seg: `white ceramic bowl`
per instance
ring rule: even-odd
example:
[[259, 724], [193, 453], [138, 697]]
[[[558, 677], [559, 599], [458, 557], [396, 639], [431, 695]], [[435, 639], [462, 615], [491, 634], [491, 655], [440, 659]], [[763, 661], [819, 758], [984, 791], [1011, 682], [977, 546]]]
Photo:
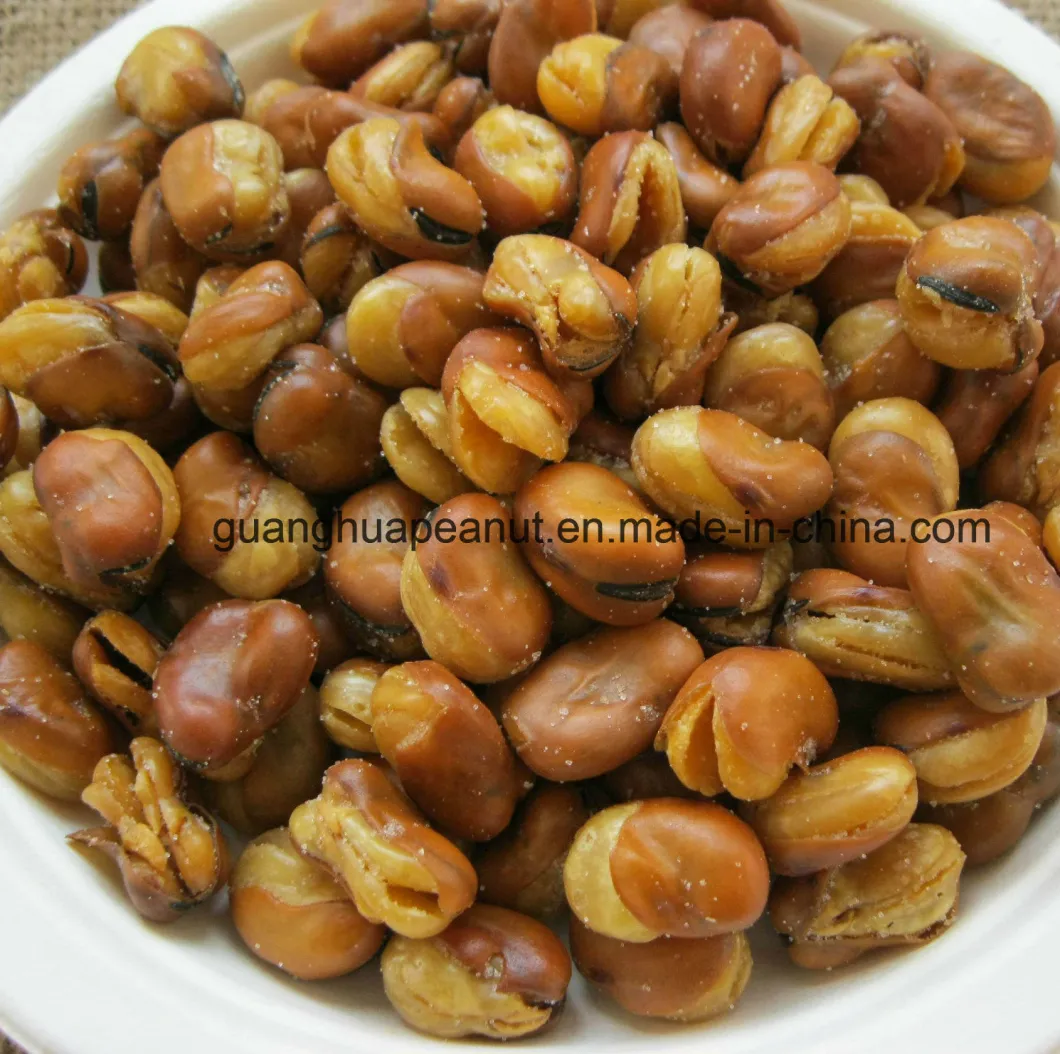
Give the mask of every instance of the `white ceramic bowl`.
[[[59, 808], [0, 772], [0, 1026], [31, 1050], [83, 1054], [188, 1054], [284, 1054], [439, 1049], [439, 1043], [407, 1031], [386, 1005], [374, 964], [349, 979], [298, 985], [251, 957], [240, 944], [220, 905], [168, 927], [144, 923], [127, 904], [114, 875], [69, 849], [63, 836], [89, 818], [75, 807]], [[1014, 853], [963, 882], [959, 922], [940, 941], [919, 950], [874, 955], [843, 971], [821, 974], [797, 971], [766, 927], [754, 935], [755, 967], [748, 990], [735, 1013], [709, 1026], [676, 1027], [645, 1022], [612, 1010], [575, 979], [569, 1002], [556, 1027], [523, 1045], [561, 1052], [708, 1051], [712, 1054], [1043, 1054], [1060, 1048], [1060, 807], [1041, 815]], [[113, 99], [112, 82], [125, 55], [147, 31], [171, 23], [199, 26], [228, 51], [248, 87], [289, 70], [285, 43], [312, 0], [155, 0], [101, 36], [57, 70], [0, 123], [0, 226], [51, 199], [59, 165], [72, 150], [88, 139], [114, 133], [123, 123]], [[913, 30], [937, 45], [971, 48], [1010, 67], [1042, 93], [1060, 121], [1060, 48], [994, 0], [789, 0], [804, 29], [810, 59], [827, 69], [844, 43], [869, 26]], [[1039, 204], [1059, 218], [1060, 185], [1055, 179]]]

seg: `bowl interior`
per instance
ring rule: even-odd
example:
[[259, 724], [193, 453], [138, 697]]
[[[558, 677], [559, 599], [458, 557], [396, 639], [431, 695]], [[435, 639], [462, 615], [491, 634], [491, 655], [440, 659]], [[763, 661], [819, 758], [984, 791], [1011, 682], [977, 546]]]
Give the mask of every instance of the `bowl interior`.
[[[168, 928], [143, 923], [127, 905], [115, 876], [67, 847], [63, 836], [88, 821], [87, 810], [57, 807], [0, 772], [0, 1023], [30, 1048], [97, 1054], [139, 1051], [146, 1042], [159, 1054], [206, 1042], [208, 1049], [260, 1054], [346, 1051], [394, 1045], [399, 1050], [437, 1049], [436, 1042], [406, 1031], [385, 1003], [375, 964], [344, 980], [298, 985], [247, 954], [219, 904]], [[814, 1052], [891, 1051], [901, 1042], [910, 1050], [1020, 1052], [1047, 1050], [1060, 1031], [1048, 990], [1056, 969], [1060, 914], [1060, 809], [1046, 810], [1010, 857], [970, 875], [962, 885], [960, 920], [943, 939], [921, 950], [875, 955], [841, 972], [817, 974], [796, 970], [765, 923], [753, 935], [755, 967], [749, 988], [734, 1014], [707, 1026], [678, 1027], [644, 1022], [606, 1006], [577, 978], [567, 1008], [553, 1028], [525, 1045], [567, 1050], [708, 1050], [716, 1054], [762, 1051]], [[285, 0], [155, 0], [76, 56], [4, 119], [0, 163], [0, 224], [52, 198], [57, 170], [67, 154], [87, 139], [115, 133], [124, 123], [113, 102], [112, 83], [122, 57], [145, 32], [160, 25], [182, 23], [200, 26], [226, 48], [249, 89], [271, 76], [294, 75], [285, 44], [308, 7]], [[817, 67], [828, 69], [844, 43], [869, 26], [916, 31], [938, 46], [971, 47], [1011, 67], [1039, 90], [1060, 118], [1060, 49], [991, 0], [790, 0], [806, 36], [806, 50]], [[1037, 205], [1060, 218], [1060, 183], [1054, 178]]]

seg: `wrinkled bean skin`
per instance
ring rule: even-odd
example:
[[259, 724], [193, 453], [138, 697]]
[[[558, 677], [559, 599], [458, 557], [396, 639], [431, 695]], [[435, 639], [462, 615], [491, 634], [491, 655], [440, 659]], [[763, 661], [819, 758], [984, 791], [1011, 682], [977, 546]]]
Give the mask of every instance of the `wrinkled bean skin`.
[[[640, 625], [662, 614], [671, 601], [684, 560], [684, 544], [672, 530], [665, 540], [666, 524], [654, 516], [635, 491], [613, 473], [594, 465], [562, 464], [543, 469], [517, 492], [514, 510], [517, 521], [533, 522], [540, 517], [542, 541], [528, 531], [522, 549], [533, 570], [568, 604], [595, 620], [612, 625]], [[572, 544], [544, 540], [557, 538], [559, 521], [581, 509], [587, 520], [601, 521], [599, 535], [590, 528]], [[627, 537], [627, 529], [632, 523], [645, 528], [645, 537]]]
[[443, 831], [454, 837], [489, 842], [509, 824], [522, 788], [514, 757], [495, 718], [473, 693], [444, 667], [434, 662], [417, 662], [394, 667], [383, 674], [373, 690], [371, 702], [372, 732], [380, 753], [392, 766], [406, 792]]
[[21, 305], [31, 301], [77, 294], [83, 286], [88, 270], [87, 251], [80, 237], [66, 226], [56, 210], [42, 209], [28, 213], [17, 220], [0, 235], [0, 321]]
[[590, 817], [580, 791], [573, 787], [539, 784], [517, 812], [507, 830], [475, 856], [474, 864], [479, 880], [479, 896], [482, 901], [521, 912], [546, 921], [559, 914], [566, 906], [562, 877], [563, 865], [575, 834]]
[[546, 593], [511, 542], [499, 539], [499, 531], [507, 529], [508, 515], [501, 504], [487, 495], [475, 494], [457, 498], [437, 508], [432, 522], [452, 521], [460, 541], [445, 543], [436, 536], [406, 552], [401, 573], [401, 600], [406, 613], [420, 635], [427, 653], [463, 680], [475, 683], [493, 683], [521, 673], [538, 661], [550, 633], [552, 617]]
[[354, 902], [361, 915], [370, 922], [383, 923], [402, 936], [414, 938], [434, 937], [473, 903], [477, 886], [476, 875], [469, 861], [454, 844], [432, 829], [380, 764], [349, 759], [333, 765], [326, 771], [321, 795], [293, 811], [288, 827], [299, 852], [327, 867]]
[[95, 706], [86, 699], [80, 684], [59, 662], [39, 645], [27, 640], [15, 640], [0, 647], [0, 765], [24, 782], [50, 797], [66, 801], [76, 801], [91, 781], [95, 765], [115, 747], [115, 739], [109, 726]]
[[570, 957], [560, 940], [542, 923], [503, 908], [477, 904], [433, 938], [417, 940], [399, 936], [389, 942], [382, 956], [383, 985], [389, 1000], [407, 1024], [429, 1035], [445, 1038], [473, 1036], [504, 1040], [530, 1035], [540, 1030], [561, 1011], [572, 972]]
[[959, 687], [978, 707], [1001, 714], [1060, 692], [1060, 656], [1052, 645], [1060, 616], [1060, 578], [1043, 553], [1023, 531], [995, 513], [967, 510], [942, 518], [951, 523], [965, 519], [964, 538], [954, 526], [954, 539], [949, 545], [935, 539], [921, 545], [910, 545], [907, 556], [910, 587], [917, 605], [937, 631]]
[[323, 867], [298, 853], [285, 827], [263, 833], [246, 847], [234, 866], [230, 881], [229, 900], [234, 925], [243, 941], [254, 954], [300, 980], [317, 980], [342, 976], [360, 968], [376, 954], [386, 938], [385, 927], [365, 921], [340, 886]]
[[[723, 808], [712, 803], [660, 799], [610, 807], [596, 814], [579, 832], [567, 858], [563, 879], [573, 915], [584, 925], [605, 937], [642, 944], [663, 936], [706, 938], [743, 930], [755, 922], [765, 908], [768, 894], [768, 871], [762, 847], [749, 827]], [[692, 873], [703, 878], [689, 890], [686, 876]]]
[[665, 714], [682, 685], [702, 661], [702, 650], [689, 632], [666, 620], [657, 620], [641, 627], [600, 629], [588, 636], [564, 646], [545, 659], [504, 698], [499, 709], [503, 725], [522, 762], [537, 774], [556, 783], [587, 779], [606, 774], [650, 747]]
[[294, 604], [278, 600], [254, 602], [231, 600], [209, 607], [192, 619], [182, 630], [155, 670], [152, 694], [163, 739], [173, 753], [205, 775], [216, 778], [218, 773], [236, 779], [227, 770], [232, 762], [251, 761], [262, 737], [295, 705], [309, 681], [317, 653], [318, 641], [308, 616]]
[[942, 935], [956, 918], [959, 880], [965, 858], [955, 838], [946, 829], [928, 824], [909, 824], [897, 837], [866, 856], [811, 876], [777, 881], [770, 896], [770, 916], [775, 929], [789, 940], [789, 954], [796, 965], [810, 969], [827, 969], [851, 963], [865, 953], [882, 947], [924, 944]]
[[875, 585], [848, 572], [823, 568], [806, 571], [796, 577], [789, 590], [782, 621], [774, 631], [774, 642], [805, 654], [826, 676], [895, 686], [913, 691], [931, 691], [953, 686], [953, 677], [940, 637], [922, 612], [918, 610], [910, 591]]
[[778, 790], [794, 766], [805, 770], [819, 753], [827, 751], [834, 739], [840, 722], [834, 694], [821, 673], [805, 657], [781, 648], [731, 648], [707, 660], [686, 682], [668, 710], [655, 740], [655, 748], [666, 753], [675, 772], [686, 786], [708, 797], [727, 791], [743, 801], [768, 799]]
[[[359, 648], [384, 661], [404, 661], [422, 656], [420, 640], [401, 603], [400, 590], [401, 567], [415, 530], [415, 523], [426, 517], [428, 506], [424, 499], [398, 482], [386, 481], [366, 488], [346, 501], [337, 514], [331, 548], [324, 562], [324, 575], [331, 601], [348, 633]], [[389, 537], [391, 524], [395, 527], [393, 537]]]
[[752, 960], [746, 937], [741, 933], [698, 939], [663, 937], [641, 944], [618, 940], [595, 933], [575, 918], [570, 925], [571, 952], [579, 972], [626, 1011], [635, 1015], [687, 1023], [705, 1021], [723, 1015], [739, 1000], [750, 976]]

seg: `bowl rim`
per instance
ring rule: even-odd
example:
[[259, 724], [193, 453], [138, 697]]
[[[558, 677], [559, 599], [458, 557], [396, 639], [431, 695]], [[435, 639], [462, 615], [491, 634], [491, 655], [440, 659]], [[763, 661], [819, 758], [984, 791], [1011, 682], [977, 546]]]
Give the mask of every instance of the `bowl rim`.
[[[72, 830], [77, 814], [27, 790], [3, 773], [0, 783], [0, 1028], [30, 1051], [82, 1050], [89, 1054], [142, 1049], [135, 1026], [153, 1017], [167, 1024], [163, 1052], [206, 1037], [211, 1047], [265, 1054], [344, 1049], [325, 1042], [316, 1030], [298, 1030], [307, 1014], [286, 1015], [266, 1000], [249, 997], [241, 1004], [203, 986], [166, 957], [172, 932], [138, 924], [114, 889], [85, 880], [76, 884], [25, 866], [26, 859], [42, 859], [54, 835], [33, 823], [41, 807], [57, 813]], [[872, 1023], [852, 1033], [827, 1034], [830, 1025], [850, 1024], [850, 1008], [800, 1016], [789, 1050], [827, 1054], [859, 1054], [891, 1054], [900, 1043], [909, 1051], [1040, 1054], [1059, 1049], [1060, 1019], [1053, 991], [1060, 969], [1060, 840], [1060, 810], [1048, 824], [1041, 821], [1027, 837], [1030, 860], [1018, 876], [1021, 899], [1036, 902], [1034, 917], [1013, 925], [1013, 910], [996, 899], [976, 906], [975, 927], [955, 928], [943, 941], [873, 971], [873, 1001], [861, 1007]], [[240, 19], [261, 34], [285, 32], [313, 9], [305, 0], [153, 0], [127, 15], [69, 57], [0, 119], [0, 219], [8, 219], [52, 197], [53, 175], [68, 151], [69, 136], [76, 132], [79, 141], [111, 131], [124, 120], [113, 99], [112, 79], [122, 58], [148, 31], [170, 23], [202, 26], [226, 49], [239, 50], [231, 26]], [[970, 47], [1017, 70], [1045, 96], [1060, 124], [1060, 46], [997, 0], [960, 0], [960, 23], [953, 25], [956, 0], [788, 0], [796, 18], [814, 9], [831, 9], [854, 20], [915, 22], [931, 38]], [[690, 1051], [712, 1041], [711, 1032], [693, 1027], [677, 1032], [637, 1032], [617, 1050], [655, 1049], [663, 1044]], [[163, 966], [196, 997], [186, 1013], [173, 1015], [173, 1000], [153, 980]], [[405, 1033], [395, 1017], [395, 1028], [380, 1025], [375, 1038], [404, 1049], [437, 1049], [437, 1042]], [[99, 945], [99, 933], [128, 934], [139, 928], [144, 936], [131, 957], [121, 956], [116, 942]], [[239, 1031], [234, 1012], [242, 1007], [255, 1013], [253, 1045]], [[727, 1036], [716, 1048], [726, 1054], [761, 1049]], [[195, 941], [213, 919], [207, 914], [181, 934], [182, 942]], [[115, 1043], [115, 1019], [127, 1012], [128, 1047]], [[546, 1035], [539, 1045], [591, 1050], [596, 1041], [552, 1044]], [[915, 990], [931, 984], [931, 998], [914, 998]], [[348, 1047], [361, 1035], [352, 1016]], [[482, 1045], [454, 1043], [451, 1048], [482, 1051]], [[74, 893], [57, 906], [52, 892]], [[38, 176], [27, 181], [26, 166]], [[816, 984], [803, 984], [809, 996]]]

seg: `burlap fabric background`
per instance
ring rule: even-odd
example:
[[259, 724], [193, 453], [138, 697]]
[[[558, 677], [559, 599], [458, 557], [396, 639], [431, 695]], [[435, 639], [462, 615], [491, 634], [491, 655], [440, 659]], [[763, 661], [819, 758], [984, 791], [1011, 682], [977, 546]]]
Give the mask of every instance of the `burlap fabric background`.
[[[126, 12], [139, 5], [140, 0], [0, 0], [0, 115], [4, 112], [45, 74], [79, 46], [104, 29]], [[1029, 17], [1055, 36], [1060, 37], [1060, 0], [1009, 0], [1011, 6], [1021, 9]], [[21, 1054], [20, 1049], [0, 1036], [0, 1054]]]

